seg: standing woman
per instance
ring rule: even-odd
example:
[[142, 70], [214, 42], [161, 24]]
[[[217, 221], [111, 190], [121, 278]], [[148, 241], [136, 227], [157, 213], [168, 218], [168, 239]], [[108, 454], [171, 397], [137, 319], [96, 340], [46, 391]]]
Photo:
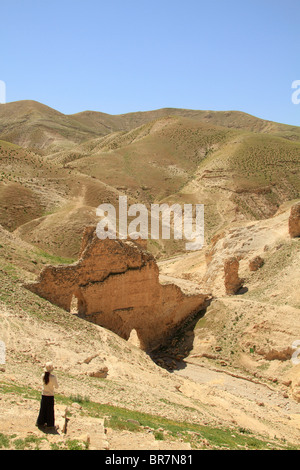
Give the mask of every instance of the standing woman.
[[52, 362], [47, 362], [42, 376], [43, 384], [42, 396], [40, 405], [40, 409], [36, 424], [39, 427], [47, 426], [49, 428], [55, 428], [54, 403], [54, 388], [58, 388], [58, 383], [55, 375], [51, 373], [54, 368]]

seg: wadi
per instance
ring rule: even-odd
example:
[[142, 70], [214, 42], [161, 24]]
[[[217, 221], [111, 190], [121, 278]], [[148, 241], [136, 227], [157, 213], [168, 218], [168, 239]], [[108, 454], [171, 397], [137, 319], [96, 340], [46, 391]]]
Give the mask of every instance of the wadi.
[[[67, 116], [34, 100], [0, 104], [0, 449], [188, 450], [300, 449], [300, 127], [268, 121], [237, 111], [200, 111], [170, 108], [118, 115], [87, 111]], [[35, 426], [41, 392], [41, 375], [46, 361], [53, 361], [59, 385], [55, 398], [56, 433], [46, 432]], [[195, 222], [178, 234], [175, 213], [168, 212], [168, 237], [158, 230], [153, 237], [147, 214], [157, 207], [192, 207], [190, 216]], [[203, 244], [187, 250], [195, 232], [196, 206], [204, 206]], [[99, 228], [108, 207], [125, 231], [105, 222], [107, 230], [113, 229], [114, 237], [99, 237]], [[126, 221], [122, 216], [121, 202], [126, 200]], [[145, 217], [136, 217], [141, 207]]]

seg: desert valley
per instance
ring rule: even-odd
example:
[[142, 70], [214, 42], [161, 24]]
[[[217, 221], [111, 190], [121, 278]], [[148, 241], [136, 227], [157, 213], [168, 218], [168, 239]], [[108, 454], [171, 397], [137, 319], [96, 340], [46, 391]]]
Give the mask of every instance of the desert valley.
[[[0, 367], [0, 448], [5, 449], [191, 450], [234, 449], [300, 449], [300, 254], [300, 127], [263, 120], [238, 111], [201, 111], [171, 108], [117, 115], [89, 111], [66, 115], [35, 101], [19, 101], [0, 105], [0, 339], [5, 357]], [[119, 196], [126, 196], [131, 204], [204, 204], [204, 245], [201, 250], [186, 251], [184, 240], [169, 239], [127, 240], [98, 239], [94, 230], [99, 220], [95, 211], [102, 202], [118, 206]], [[41, 391], [41, 373], [47, 360], [53, 361], [59, 385], [56, 401], [56, 421], [59, 426], [57, 433], [44, 433], [35, 426]]]

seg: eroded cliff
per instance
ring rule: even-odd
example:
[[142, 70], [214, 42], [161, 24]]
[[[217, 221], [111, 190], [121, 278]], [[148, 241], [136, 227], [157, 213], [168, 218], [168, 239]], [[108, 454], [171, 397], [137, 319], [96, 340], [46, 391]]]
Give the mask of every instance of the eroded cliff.
[[24, 285], [27, 289], [70, 312], [75, 297], [77, 304], [77, 314], [83, 318], [110, 330], [127, 340], [133, 330], [135, 330], [142, 349], [150, 350], [156, 347], [169, 336], [176, 327], [190, 315], [205, 308], [209, 295], [198, 293], [188, 295], [174, 284], [162, 285], [159, 281], [159, 271], [154, 257], [139, 244], [129, 240], [99, 240], [95, 231], [95, 227], [87, 227], [83, 237], [80, 258], [77, 262], [66, 266], [46, 266], [36, 282]]

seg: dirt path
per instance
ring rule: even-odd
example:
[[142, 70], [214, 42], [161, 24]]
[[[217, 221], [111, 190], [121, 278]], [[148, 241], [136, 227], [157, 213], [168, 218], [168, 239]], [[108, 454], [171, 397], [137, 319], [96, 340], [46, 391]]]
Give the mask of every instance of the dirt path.
[[256, 401], [263, 402], [267, 404], [279, 406], [294, 413], [300, 413], [300, 404], [293, 401], [288, 401], [280, 390], [273, 389], [268, 385], [249, 380], [246, 378], [235, 377], [227, 373], [208, 369], [206, 367], [191, 363], [186, 363], [186, 367], [184, 369], [174, 372], [179, 375], [190, 379], [198, 383], [213, 385], [214, 389], [228, 392], [233, 395], [244, 398], [250, 401]]
[[235, 423], [239, 423], [240, 426], [258, 433], [265, 434], [275, 438], [288, 439], [296, 443], [300, 441], [300, 405], [292, 399], [279, 388], [275, 389], [268, 385], [239, 377], [235, 377], [225, 372], [214, 370], [192, 363], [185, 363], [186, 367], [173, 373], [189, 380], [192, 384], [188, 387], [182, 388], [182, 392], [195, 399], [201, 399], [203, 405], [208, 406], [212, 415], [218, 416], [222, 415], [222, 419]]

